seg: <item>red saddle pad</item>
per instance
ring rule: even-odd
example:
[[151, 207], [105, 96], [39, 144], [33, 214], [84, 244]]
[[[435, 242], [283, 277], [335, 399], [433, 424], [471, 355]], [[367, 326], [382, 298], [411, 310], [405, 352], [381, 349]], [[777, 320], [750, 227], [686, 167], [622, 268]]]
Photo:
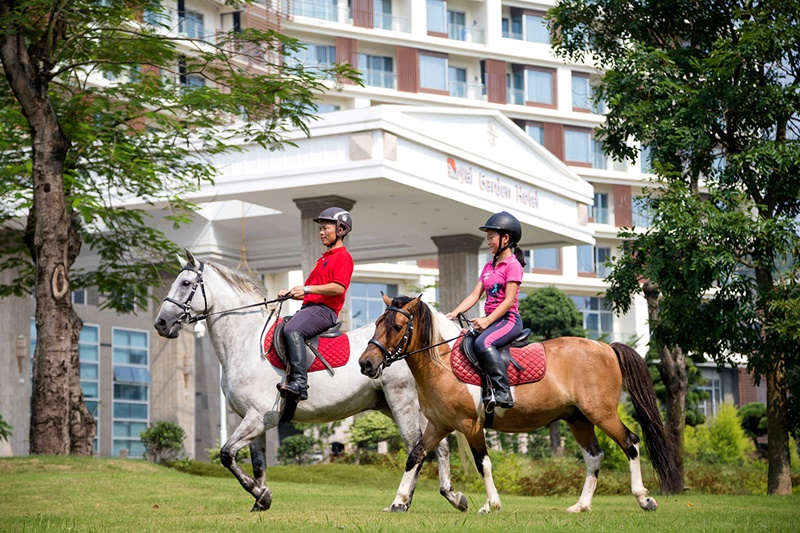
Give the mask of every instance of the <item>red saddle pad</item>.
[[[514, 365], [510, 363], [507, 369], [509, 380], [512, 386], [539, 381], [545, 376], [546, 366], [545, 352], [542, 343], [532, 343], [520, 348], [511, 347], [511, 354], [525, 370], [519, 372]], [[461, 348], [461, 341], [463, 337], [459, 337], [455, 343], [451, 355], [451, 366], [454, 373], [459, 380], [466, 383], [481, 386], [481, 377], [477, 370], [466, 357]]]
[[[349, 338], [345, 333], [339, 336], [331, 338], [320, 338], [318, 348], [321, 354], [333, 368], [344, 366], [348, 362], [350, 354]], [[286, 366], [279, 358], [272, 344], [275, 328], [283, 320], [280, 316], [270, 328], [265, 336], [264, 343], [264, 351], [269, 362], [276, 367], [285, 370]], [[327, 369], [318, 357], [314, 357], [313, 363], [307, 372], [312, 372]], [[314, 354], [307, 347], [307, 352], [312, 355]]]

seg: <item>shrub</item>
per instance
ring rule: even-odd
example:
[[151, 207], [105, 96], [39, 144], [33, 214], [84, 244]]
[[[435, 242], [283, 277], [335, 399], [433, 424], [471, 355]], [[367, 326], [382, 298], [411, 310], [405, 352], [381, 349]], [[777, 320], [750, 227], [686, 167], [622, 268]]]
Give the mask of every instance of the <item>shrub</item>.
[[146, 449], [144, 457], [155, 463], [162, 463], [176, 460], [181, 456], [183, 449], [183, 441], [186, 436], [185, 431], [178, 424], [171, 422], [161, 421], [146, 430], [140, 434], [141, 441], [144, 443]]
[[[205, 449], [206, 455], [211, 463], [219, 465], [221, 464], [220, 454], [221, 452], [221, 446], [218, 439], [214, 448]], [[245, 446], [238, 451], [236, 455], [236, 462], [241, 464], [250, 459], [250, 450], [249, 446]]]
[[741, 462], [745, 459], [746, 453], [752, 449], [752, 445], [748, 439], [742, 427], [735, 408], [730, 404], [723, 404], [710, 426], [710, 442], [712, 449], [717, 456], [720, 462], [728, 464], [737, 462]]
[[284, 438], [278, 449], [278, 460], [282, 465], [296, 464], [300, 465], [309, 463], [311, 454], [318, 441], [312, 437], [301, 434], [297, 434]]
[[13, 429], [4, 419], [0, 413], [0, 440], [4, 440], [8, 441], [8, 438], [12, 436], [11, 430]]

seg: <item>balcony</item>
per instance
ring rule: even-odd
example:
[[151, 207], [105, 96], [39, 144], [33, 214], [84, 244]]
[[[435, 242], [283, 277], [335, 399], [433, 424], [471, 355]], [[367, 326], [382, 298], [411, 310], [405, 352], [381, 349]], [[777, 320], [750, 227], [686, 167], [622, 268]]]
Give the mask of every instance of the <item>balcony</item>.
[[514, 105], [526, 105], [525, 94], [524, 89], [513, 89], [507, 88], [507, 103]]
[[410, 26], [409, 19], [406, 17], [395, 16], [391, 14], [381, 13], [374, 13], [374, 28], [406, 33], [410, 33]]
[[449, 39], [480, 44], [485, 44], [485, 34], [484, 30], [476, 27], [468, 27], [464, 25], [456, 24], [448, 24], [448, 37]]
[[384, 70], [372, 69], [359, 69], [362, 77], [362, 80], [365, 86], [386, 88], [391, 89], [395, 89], [395, 76], [393, 72]]
[[458, 81], [449, 81], [449, 92], [451, 97], [466, 98], [472, 100], [485, 100], [485, 92], [484, 85], [480, 83], [470, 83]]

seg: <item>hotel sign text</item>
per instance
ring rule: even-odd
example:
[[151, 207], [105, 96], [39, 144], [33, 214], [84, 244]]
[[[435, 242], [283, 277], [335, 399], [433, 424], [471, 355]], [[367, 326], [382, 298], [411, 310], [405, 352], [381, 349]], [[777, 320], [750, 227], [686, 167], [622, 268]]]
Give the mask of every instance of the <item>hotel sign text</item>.
[[491, 176], [469, 165], [461, 163], [452, 158], [447, 158], [447, 177], [456, 181], [462, 186], [483, 195], [512, 202], [523, 208], [532, 209], [537, 209], [539, 205], [538, 191], [526, 185]]

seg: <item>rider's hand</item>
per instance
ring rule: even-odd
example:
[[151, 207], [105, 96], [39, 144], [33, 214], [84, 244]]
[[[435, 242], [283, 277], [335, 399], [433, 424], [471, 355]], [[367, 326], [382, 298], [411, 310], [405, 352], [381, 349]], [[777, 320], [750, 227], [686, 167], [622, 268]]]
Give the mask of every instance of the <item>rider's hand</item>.
[[452, 320], [456, 320], [457, 318], [457, 314], [455, 311], [451, 311], [445, 315], [447, 319]]
[[290, 291], [288, 290], [282, 290], [278, 292], [278, 298], [284, 298], [289, 296]]
[[481, 317], [479, 318], [475, 318], [470, 320], [474, 327], [479, 330], [483, 330], [487, 328], [491, 323], [487, 317]]

